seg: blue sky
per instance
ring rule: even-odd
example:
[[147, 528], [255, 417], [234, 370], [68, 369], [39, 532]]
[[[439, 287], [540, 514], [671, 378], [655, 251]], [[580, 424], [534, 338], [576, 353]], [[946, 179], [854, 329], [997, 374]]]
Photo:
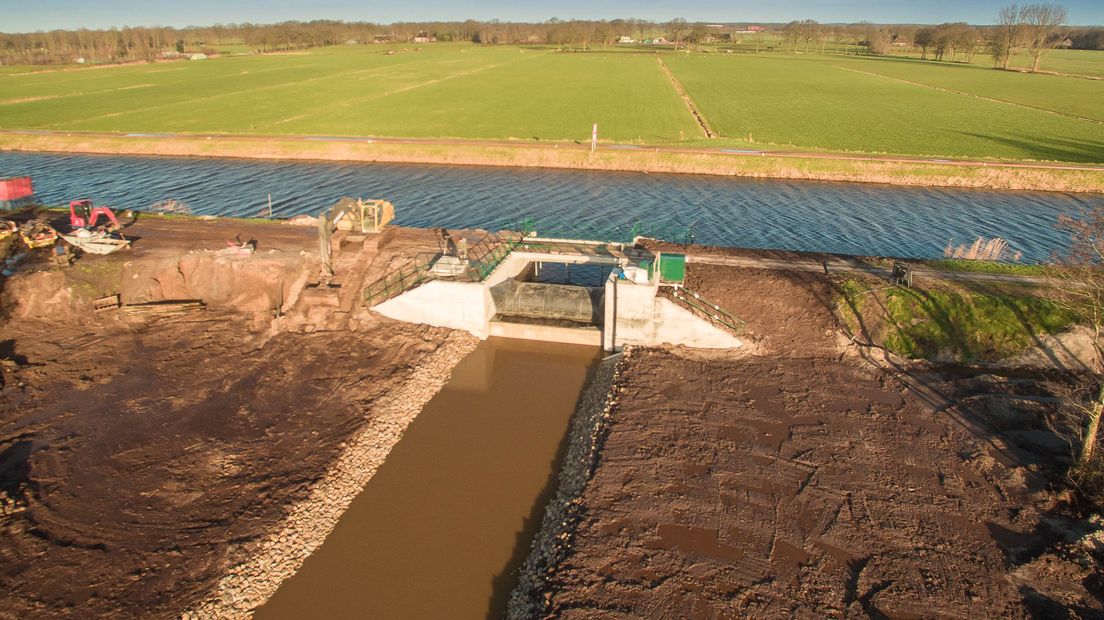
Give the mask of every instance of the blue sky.
[[[376, 0], [110, 0], [37, 0], [0, 0], [0, 31], [13, 32], [63, 28], [156, 25], [180, 26], [240, 22], [268, 23], [295, 19], [304, 20], [321, 18], [376, 22], [481, 19], [542, 21], [552, 17], [598, 19], [633, 17], [664, 21], [680, 16], [692, 21], [752, 21], [783, 22], [807, 17], [823, 22], [852, 22], [856, 21], [928, 23], [963, 21], [989, 24], [1000, 7], [1015, 0], [773, 0], [692, 0], [681, 2], [645, 0], [563, 0], [553, 3], [536, 3], [513, 0], [470, 0], [461, 3], [442, 0], [410, 0], [403, 2]], [[1104, 26], [1104, 0], [1064, 0], [1072, 24]]]

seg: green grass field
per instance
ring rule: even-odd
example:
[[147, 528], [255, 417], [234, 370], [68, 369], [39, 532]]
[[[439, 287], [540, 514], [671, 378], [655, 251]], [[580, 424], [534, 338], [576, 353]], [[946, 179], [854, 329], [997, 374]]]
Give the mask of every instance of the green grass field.
[[[1104, 162], [1104, 81], [999, 71], [957, 63], [931, 63], [896, 57], [723, 53], [661, 53], [663, 58], [720, 138], [707, 141], [652, 53], [611, 47], [610, 52], [564, 53], [548, 48], [434, 43], [421, 46], [339, 46], [291, 54], [230, 56], [217, 59], [26, 73], [26, 68], [0, 68], [0, 128], [138, 132], [205, 132], [304, 135], [393, 136], [492, 139], [589, 140], [591, 123], [599, 123], [601, 140], [627, 143], [708, 145], [930, 156]], [[1074, 62], [1104, 68], [1104, 54], [1091, 57], [1055, 51], [1047, 60]]]
[[[765, 145], [888, 154], [1097, 162], [1104, 160], [1104, 125], [1095, 118], [1104, 118], [1099, 102], [1104, 100], [1104, 82], [1068, 77], [1031, 75], [955, 66], [943, 67], [912, 61], [845, 56], [727, 55], [683, 55], [670, 57], [666, 62], [721, 136], [754, 140]], [[1072, 118], [1054, 113], [1083, 114], [1092, 120]], [[933, 88], [964, 89], [963, 95]], [[1006, 97], [1008, 102], [983, 99]]]
[[[1050, 51], [1042, 57], [1039, 68], [1040, 72], [1051, 72], [1079, 76], [1104, 78], [1104, 51], [1094, 50], [1076, 50], [1061, 49]], [[983, 52], [976, 54], [968, 65], [960, 54], [957, 61], [943, 61], [936, 64], [943, 65], [962, 65], [990, 69], [995, 65], [991, 56]], [[1025, 70], [1031, 68], [1032, 58], [1026, 52], [1019, 51], [1010, 58], [1009, 68]], [[905, 54], [894, 51], [895, 57], [919, 58], [919, 52]]]

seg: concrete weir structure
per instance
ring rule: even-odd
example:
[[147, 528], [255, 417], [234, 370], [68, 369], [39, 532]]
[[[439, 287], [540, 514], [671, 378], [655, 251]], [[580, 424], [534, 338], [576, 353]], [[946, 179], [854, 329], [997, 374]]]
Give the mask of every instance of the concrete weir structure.
[[[618, 351], [626, 345], [650, 345], [669, 344], [705, 348], [735, 348], [744, 344], [737, 336], [660, 294], [663, 286], [658, 269], [645, 281], [634, 281], [618, 276], [630, 261], [625, 255], [578, 252], [548, 253], [519, 248], [512, 251], [481, 281], [460, 281], [443, 278], [431, 280], [371, 308], [383, 315], [398, 320], [464, 330], [483, 340], [492, 336], [600, 346], [607, 351]], [[609, 267], [609, 272], [602, 285], [589, 287], [527, 281], [536, 270], [548, 263], [602, 265]]]

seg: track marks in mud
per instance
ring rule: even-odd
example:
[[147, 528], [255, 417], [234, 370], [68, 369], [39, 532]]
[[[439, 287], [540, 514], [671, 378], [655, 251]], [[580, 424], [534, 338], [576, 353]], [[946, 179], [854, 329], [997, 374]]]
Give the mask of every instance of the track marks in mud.
[[960, 470], [976, 467], [959, 456], [969, 452], [967, 439], [908, 399], [893, 383], [847, 363], [802, 359], [692, 360], [668, 351], [640, 351], [631, 361], [599, 466], [580, 501], [588, 516], [576, 531], [574, 551], [554, 574], [548, 613], [570, 618], [616, 611], [632, 615], [726, 615], [788, 617], [798, 611], [824, 617], [856, 613], [965, 615], [975, 611], [1006, 617], [1023, 616], [1019, 594], [1003, 578], [1005, 554], [986, 527], [963, 527], [967, 523], [993, 522], [1009, 528], [1007, 505], [986, 486], [967, 482]]

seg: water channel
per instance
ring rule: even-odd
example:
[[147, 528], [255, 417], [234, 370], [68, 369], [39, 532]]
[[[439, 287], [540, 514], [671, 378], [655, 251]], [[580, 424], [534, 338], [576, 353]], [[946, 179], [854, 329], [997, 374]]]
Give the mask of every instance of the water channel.
[[256, 614], [256, 618], [481, 618], [502, 616], [509, 591], [515, 586], [514, 572], [524, 559], [551, 494], [571, 413], [601, 351], [590, 347], [493, 338], [483, 342], [456, 367], [447, 386], [427, 404], [360, 495], [353, 502], [324, 543]]
[[318, 212], [344, 195], [385, 198], [396, 204], [398, 225], [497, 229], [532, 217], [541, 234], [627, 241], [634, 231], [670, 238], [692, 232], [695, 242], [704, 244], [925, 258], [940, 257], [947, 242], [968, 243], [978, 236], [1005, 238], [1027, 260], [1045, 260], [1068, 245], [1068, 235], [1054, 227], [1058, 216], [1104, 205], [1104, 195], [897, 187], [880, 185], [588, 171], [147, 157], [0, 152], [0, 176], [32, 175], [38, 197], [52, 205], [85, 196], [113, 207], [143, 209], [170, 198], [184, 203], [196, 214], [256, 216], [266, 213], [270, 194], [276, 218]]

